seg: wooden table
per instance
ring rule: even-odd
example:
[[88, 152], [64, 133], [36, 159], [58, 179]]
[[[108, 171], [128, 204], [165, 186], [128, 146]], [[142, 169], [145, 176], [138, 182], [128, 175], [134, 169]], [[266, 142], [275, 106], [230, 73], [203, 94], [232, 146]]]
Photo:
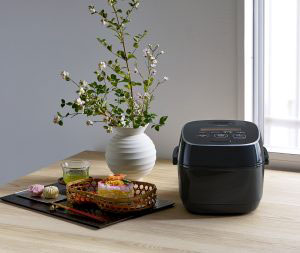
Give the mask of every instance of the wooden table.
[[[175, 201], [177, 207], [124, 222], [99, 230], [94, 230], [38, 213], [3, 203], [0, 203], [0, 252], [59, 252], [131, 252], [267, 252], [300, 252], [300, 173], [265, 170], [265, 177], [264, 196], [257, 210], [249, 214], [240, 216], [203, 216], [190, 214], [184, 208], [181, 203], [178, 192], [177, 169], [168, 160], [159, 160], [150, 176], [145, 179], [156, 184], [159, 190], [159, 197]], [[0, 196], [6, 195], [25, 188], [29, 185], [36, 183], [48, 184], [54, 182], [62, 174], [58, 162], [4, 186], [0, 188]], [[104, 154], [86, 151], [72, 157], [92, 160], [91, 175], [105, 175], [109, 173], [104, 161]]]

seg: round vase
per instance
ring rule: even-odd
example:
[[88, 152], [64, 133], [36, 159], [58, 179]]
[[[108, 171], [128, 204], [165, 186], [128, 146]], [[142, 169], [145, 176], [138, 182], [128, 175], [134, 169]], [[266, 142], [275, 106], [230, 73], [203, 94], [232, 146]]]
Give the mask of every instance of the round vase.
[[115, 135], [111, 139], [109, 143], [106, 148], [105, 158], [109, 168], [115, 174], [121, 173], [126, 174], [128, 179], [138, 180], [145, 176], [149, 174], [153, 168], [155, 164], [156, 158], [156, 151], [154, 143], [152, 141], [144, 132], [147, 127], [133, 128], [128, 128], [116, 127], [114, 129]]

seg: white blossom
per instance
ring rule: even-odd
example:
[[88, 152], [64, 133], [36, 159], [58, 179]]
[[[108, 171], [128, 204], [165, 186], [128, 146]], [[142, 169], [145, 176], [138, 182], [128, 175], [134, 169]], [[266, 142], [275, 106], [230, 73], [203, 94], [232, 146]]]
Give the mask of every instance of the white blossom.
[[105, 69], [106, 67], [106, 63], [102, 61], [103, 62], [100, 62], [98, 66], [101, 71]]
[[80, 106], [82, 106], [86, 103], [80, 99], [82, 98], [77, 98], [76, 100], [76, 104]]
[[111, 133], [113, 129], [111, 126], [108, 126], [106, 130], [108, 132], [106, 133]]
[[164, 81], [168, 81], [169, 79], [166, 75], [163, 79]]
[[152, 98], [151, 97], [151, 95], [147, 92], [145, 92], [144, 97], [148, 99]]
[[146, 57], [150, 55], [151, 54], [150, 49], [146, 48], [142, 51], [144, 52], [144, 56]]
[[84, 80], [82, 80], [79, 82], [80, 86], [83, 86], [81, 87], [86, 88], [88, 86], [88, 82]]
[[90, 5], [88, 8], [89, 8], [90, 14], [95, 14], [96, 12], [95, 6]]
[[112, 7], [115, 3], [115, 0], [108, 0], [108, 2]]
[[93, 126], [94, 122], [90, 120], [87, 120], [86, 122], [87, 126]]
[[156, 69], [152, 69], [151, 72], [152, 75], [156, 75], [157, 71]]
[[154, 68], [158, 65], [154, 64], [149, 65], [153, 68]]
[[164, 54], [165, 52], [164, 51], [160, 51], [160, 54]]
[[80, 96], [84, 94], [85, 94], [85, 92], [84, 88], [81, 87], [79, 90], [79, 94]]
[[135, 5], [135, 8], [138, 8], [140, 3], [138, 1]]
[[123, 113], [120, 119], [120, 122], [122, 126], [125, 126], [126, 125], [125, 116]]
[[61, 75], [62, 79], [68, 81], [70, 80], [70, 76], [69, 72], [65, 71], [62, 71], [60, 75]]
[[109, 23], [104, 19], [101, 19], [101, 23], [105, 26]]
[[61, 119], [62, 118], [58, 115], [56, 115], [53, 120], [54, 125], [55, 124], [58, 124]]
[[135, 68], [134, 71], [134, 73], [139, 73], [139, 72], [137, 68]]
[[143, 97], [143, 96], [139, 91], [137, 94], [137, 98], [140, 99], [144, 98]]

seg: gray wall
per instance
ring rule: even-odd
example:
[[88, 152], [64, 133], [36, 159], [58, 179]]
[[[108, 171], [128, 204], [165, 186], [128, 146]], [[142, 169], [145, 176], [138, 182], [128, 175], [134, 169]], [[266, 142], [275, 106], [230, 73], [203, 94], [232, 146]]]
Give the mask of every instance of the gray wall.
[[[90, 80], [94, 77], [92, 73], [98, 62], [108, 56], [101, 48], [95, 39], [97, 35], [106, 35], [95, 16], [89, 16], [87, 8], [89, 1], [69, 0], [53, 0], [49, 1], [33, 0], [9, 0], [0, 2], [0, 72], [1, 79], [0, 103], [1, 121], [0, 128], [0, 137], [1, 173], [0, 184], [19, 177], [57, 160], [86, 149], [103, 151], [110, 137], [100, 126], [92, 128], [85, 127], [84, 119], [66, 121], [63, 128], [51, 124], [54, 113], [59, 109], [59, 102], [62, 97], [73, 98], [73, 89], [59, 78], [58, 72], [66, 68], [75, 78]], [[144, 0], [133, 24], [133, 28], [141, 31], [146, 28], [150, 30], [149, 43], [158, 42], [166, 53], [160, 65], [161, 73], [169, 76], [170, 81], [162, 87], [156, 99], [154, 107], [157, 112], [169, 116], [168, 125], [158, 133], [147, 130], [156, 145], [159, 157], [169, 158], [173, 148], [177, 143], [182, 125], [188, 121], [198, 119], [237, 119], [237, 61], [237, 4], [238, 0]], [[98, 7], [106, 2], [98, 0]]]

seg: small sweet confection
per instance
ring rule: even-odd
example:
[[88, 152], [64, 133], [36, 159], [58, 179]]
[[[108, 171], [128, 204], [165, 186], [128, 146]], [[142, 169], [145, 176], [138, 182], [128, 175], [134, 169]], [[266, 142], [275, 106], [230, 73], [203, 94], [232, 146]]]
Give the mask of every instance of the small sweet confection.
[[43, 197], [47, 199], [54, 199], [58, 197], [59, 193], [59, 191], [57, 187], [55, 186], [47, 186], [49, 187], [45, 187], [43, 191]]
[[42, 194], [44, 189], [44, 185], [36, 184], [32, 185], [31, 185], [28, 190], [30, 191], [32, 196], [36, 197], [40, 197]]
[[103, 197], [110, 198], [118, 199], [121, 198], [132, 198], [134, 195], [133, 184], [130, 180], [126, 180], [125, 177], [127, 175], [121, 174], [115, 174], [117, 175], [110, 176], [103, 180], [98, 182], [98, 194]]

